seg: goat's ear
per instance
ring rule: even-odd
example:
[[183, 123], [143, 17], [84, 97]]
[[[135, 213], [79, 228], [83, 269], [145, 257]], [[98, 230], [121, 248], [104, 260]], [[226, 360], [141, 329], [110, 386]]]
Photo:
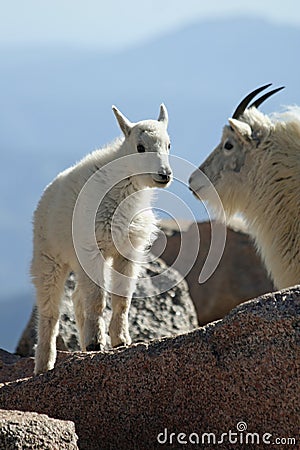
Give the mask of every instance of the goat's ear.
[[133, 125], [118, 109], [114, 106], [112, 106], [112, 109], [114, 113], [120, 127], [126, 138], [127, 137], [131, 134], [130, 133], [133, 126]]
[[160, 111], [158, 119], [158, 121], [163, 122], [167, 128], [168, 122], [168, 113], [166, 108], [164, 104], [161, 104], [160, 107]]
[[249, 141], [251, 139], [252, 133], [251, 127], [246, 123], [236, 119], [230, 118], [228, 119], [230, 126], [234, 131], [240, 138], [240, 139]]

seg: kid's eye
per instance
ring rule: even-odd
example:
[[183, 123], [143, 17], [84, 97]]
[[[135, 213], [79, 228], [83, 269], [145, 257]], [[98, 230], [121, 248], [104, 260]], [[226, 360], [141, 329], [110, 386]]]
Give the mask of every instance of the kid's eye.
[[140, 145], [137, 145], [137, 150], [140, 154], [141, 153], [145, 152], [145, 148], [142, 144], [138, 144]]

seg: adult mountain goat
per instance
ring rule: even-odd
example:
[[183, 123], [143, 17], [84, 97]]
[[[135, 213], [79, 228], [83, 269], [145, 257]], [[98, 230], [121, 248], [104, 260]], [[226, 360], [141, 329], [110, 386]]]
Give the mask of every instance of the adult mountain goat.
[[128, 313], [132, 295], [134, 291], [144, 250], [151, 243], [151, 236], [155, 228], [155, 218], [151, 208], [152, 190], [147, 188], [165, 187], [171, 182], [172, 174], [168, 157], [170, 142], [167, 131], [168, 115], [165, 106], [161, 105], [158, 120], [146, 120], [133, 124], [113, 106], [113, 110], [124, 136], [103, 149], [94, 151], [77, 164], [59, 174], [46, 189], [34, 214], [34, 248], [31, 272], [36, 291], [38, 314], [38, 340], [35, 358], [35, 374], [41, 373], [53, 368], [56, 358], [56, 339], [58, 331], [60, 302], [66, 277], [72, 269], [76, 274], [77, 286], [73, 297], [76, 319], [79, 330], [81, 349], [86, 350], [100, 350], [105, 344], [105, 327], [102, 315], [105, 307], [106, 290], [110, 290], [113, 313], [109, 328], [112, 346], [127, 345], [131, 342], [128, 327]]
[[191, 176], [189, 182], [191, 190], [202, 200], [210, 202], [210, 182], [214, 185], [220, 197], [226, 214], [231, 216], [238, 212], [242, 214], [248, 225], [249, 231], [253, 236], [258, 249], [275, 284], [279, 289], [300, 283], [300, 107], [288, 108], [285, 113], [267, 116], [258, 111], [258, 106], [271, 95], [283, 88], [282, 87], [268, 92], [248, 106], [255, 96], [271, 85], [269, 84], [253, 91], [239, 104], [229, 122], [224, 128], [221, 142], [198, 169]]

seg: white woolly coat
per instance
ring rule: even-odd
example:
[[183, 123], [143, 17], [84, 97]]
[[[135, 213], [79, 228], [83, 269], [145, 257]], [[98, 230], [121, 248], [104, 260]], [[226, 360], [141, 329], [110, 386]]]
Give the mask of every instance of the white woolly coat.
[[[60, 173], [45, 190], [40, 200], [34, 215], [34, 252], [48, 256], [59, 264], [68, 264], [75, 273], [78, 266], [78, 260], [73, 240], [73, 214], [78, 197], [86, 182], [94, 175], [93, 180], [85, 196], [80, 213], [95, 215], [95, 238], [105, 257], [111, 257], [112, 243], [111, 225], [113, 216], [122, 201], [126, 198], [125, 208], [120, 207], [119, 212], [114, 219], [114, 233], [120, 245], [126, 246], [124, 234], [127, 229], [134, 247], [142, 250], [146, 243], [150, 242], [152, 234], [156, 229], [155, 225], [156, 221], [151, 208], [153, 189], [142, 189], [137, 192], [138, 188], [130, 178], [126, 178], [111, 189], [114, 183], [113, 178], [113, 173], [107, 164], [116, 160], [120, 157], [122, 139], [116, 141], [107, 148], [95, 151], [84, 158], [76, 165]], [[95, 251], [92, 242], [85, 242], [85, 246], [90, 246], [91, 252]], [[105, 198], [98, 209], [92, 209], [103, 198], [105, 193]], [[103, 166], [107, 166], [107, 171], [100, 170]], [[122, 173], [117, 174], [122, 179]], [[36, 267], [31, 272], [36, 273]], [[86, 230], [82, 230], [83, 237]], [[86, 222], [86, 217], [81, 218]], [[126, 166], [123, 173], [126, 174]]]

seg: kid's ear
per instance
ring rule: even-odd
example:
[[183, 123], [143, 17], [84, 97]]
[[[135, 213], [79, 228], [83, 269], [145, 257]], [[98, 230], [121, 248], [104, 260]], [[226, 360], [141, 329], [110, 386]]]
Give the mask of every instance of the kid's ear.
[[133, 126], [133, 125], [118, 109], [114, 106], [112, 106], [112, 109], [114, 113], [120, 127], [126, 138], [127, 137], [131, 134], [130, 133]]
[[167, 128], [168, 122], [168, 113], [166, 108], [164, 104], [161, 104], [160, 107], [160, 111], [158, 119], [158, 121], [163, 122]]
[[238, 136], [240, 139], [249, 141], [251, 138], [252, 134], [252, 130], [250, 126], [244, 122], [241, 121], [236, 119], [230, 118], [228, 120], [231, 127]]

